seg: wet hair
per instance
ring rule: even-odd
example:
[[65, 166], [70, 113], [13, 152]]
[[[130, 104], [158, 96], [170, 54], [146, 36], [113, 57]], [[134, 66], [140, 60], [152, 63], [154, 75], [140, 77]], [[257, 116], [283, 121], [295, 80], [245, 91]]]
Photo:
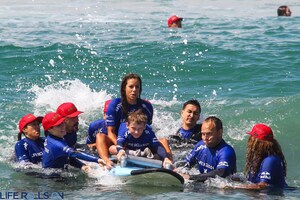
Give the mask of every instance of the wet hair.
[[125, 119], [127, 119], [128, 115], [128, 104], [126, 96], [126, 89], [127, 81], [130, 79], [138, 79], [138, 80], [140, 83], [140, 88], [139, 95], [137, 99], [137, 103], [140, 104], [141, 104], [141, 100], [140, 97], [142, 90], [142, 81], [139, 75], [137, 74], [132, 73], [125, 75], [122, 80], [120, 90], [122, 106], [123, 116], [124, 114]]
[[280, 6], [277, 10], [278, 17], [279, 16], [285, 16], [286, 14], [286, 9], [288, 9], [288, 6], [284, 5], [282, 6]]
[[22, 136], [23, 132], [19, 132], [18, 135], [18, 141], [22, 139]]
[[245, 167], [244, 172], [246, 176], [249, 176], [249, 172], [250, 172], [254, 175], [253, 176], [259, 171], [261, 163], [267, 156], [274, 155], [278, 156], [282, 161], [283, 165], [283, 172], [284, 176], [286, 176], [287, 166], [287, 164], [284, 156], [280, 146], [276, 139], [274, 139], [270, 141], [261, 140], [252, 136], [250, 136], [248, 140], [247, 146], [246, 159], [246, 163]]
[[214, 116], [210, 116], [206, 118], [203, 122], [203, 123], [205, 122], [209, 122], [213, 123], [217, 131], [221, 130], [222, 128], [223, 130], [223, 125], [221, 120], [218, 118]]
[[142, 109], [140, 109], [136, 111], [129, 114], [127, 120], [128, 124], [133, 123], [142, 124], [142, 123], [146, 125], [147, 124], [147, 120], [148, 120], [146, 115], [143, 113]]
[[183, 105], [182, 110], [184, 110], [186, 106], [190, 104], [195, 106], [198, 107], [199, 113], [200, 115], [201, 111], [201, 107], [199, 102], [195, 99], [193, 99], [186, 101]]

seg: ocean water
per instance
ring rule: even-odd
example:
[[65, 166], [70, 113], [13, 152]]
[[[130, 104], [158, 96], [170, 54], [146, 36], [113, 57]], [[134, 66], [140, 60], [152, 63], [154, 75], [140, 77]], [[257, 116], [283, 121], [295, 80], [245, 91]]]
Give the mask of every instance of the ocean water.
[[[192, 0], [181, 1], [133, 0], [124, 1], [110, 0], [99, 1], [85, 0], [33, 0], [29, 1], [13, 0], [0, 0], [0, 130], [0, 190], [2, 195], [8, 192], [33, 192], [36, 196], [40, 193], [63, 192], [65, 199], [198, 199], [258, 199], [300, 199], [299, 145], [300, 137], [300, 33], [300, 2], [296, 0], [279, 1], [261, 0], [196, 1]], [[183, 102], [192, 98], [198, 99], [202, 107], [201, 120], [210, 115], [215, 115], [221, 118], [224, 124], [224, 138], [235, 148], [237, 155], [238, 172], [242, 172], [244, 167], [247, 137], [245, 133], [256, 123], [265, 123], [271, 126], [285, 154], [288, 166], [287, 182], [293, 189], [278, 191], [264, 191], [222, 190], [222, 186], [229, 184], [226, 180], [218, 179], [208, 183], [196, 185], [186, 184], [183, 189], [155, 186], [132, 186], [124, 184], [119, 180], [99, 175], [90, 176], [77, 171], [66, 172], [61, 179], [45, 179], [28, 174], [27, 170], [12, 162], [18, 130], [17, 124], [21, 116], [30, 112], [41, 115], [54, 110], [63, 101], [72, 101], [83, 113], [80, 117], [79, 141], [83, 143], [86, 139], [88, 123], [102, 117], [103, 102], [110, 98], [118, 97], [121, 78], [129, 72], [139, 73], [143, 81], [142, 97], [151, 101], [154, 107], [154, 115], [153, 126], [159, 138], [163, 137], [175, 131], [180, 125], [180, 110]], [[167, 18], [174, 14], [184, 17], [182, 29], [167, 29]], [[276, 9], [283, 4], [290, 5], [293, 17], [276, 17]], [[38, 171], [42, 169], [38, 168], [29, 170]]]

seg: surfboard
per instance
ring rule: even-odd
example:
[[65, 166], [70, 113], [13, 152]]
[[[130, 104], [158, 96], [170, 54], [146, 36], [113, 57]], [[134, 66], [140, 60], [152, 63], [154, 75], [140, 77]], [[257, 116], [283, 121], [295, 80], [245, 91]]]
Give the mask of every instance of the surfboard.
[[184, 183], [184, 178], [179, 174], [171, 170], [162, 168], [152, 168], [134, 167], [128, 166], [124, 167], [116, 166], [116, 167], [110, 170], [109, 174], [114, 176], [118, 176], [122, 178], [126, 184], [150, 185], [152, 186], [177, 187], [182, 187]]
[[[126, 158], [126, 165], [122, 167], [121, 166], [117, 166], [110, 171], [111, 175], [123, 177], [124, 180], [128, 183], [134, 184], [138, 184], [164, 186], [182, 186], [184, 183], [184, 178], [179, 174], [169, 169], [162, 168], [162, 161], [160, 160], [153, 159], [129, 155]], [[112, 156], [112, 159], [117, 160], [116, 156]]]

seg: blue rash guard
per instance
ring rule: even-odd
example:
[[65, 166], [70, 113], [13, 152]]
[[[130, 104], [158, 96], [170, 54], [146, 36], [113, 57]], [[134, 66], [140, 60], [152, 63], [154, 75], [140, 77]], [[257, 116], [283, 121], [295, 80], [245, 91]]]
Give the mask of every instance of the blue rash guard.
[[67, 168], [68, 164], [78, 168], [80, 168], [84, 165], [81, 161], [77, 160], [80, 159], [91, 162], [95, 162], [98, 163], [98, 158], [88, 154], [81, 152], [79, 152], [68, 146], [64, 139], [49, 134], [46, 139], [45, 144], [45, 148], [43, 152], [43, 156], [42, 163], [43, 168], [58, 168], [63, 169]]
[[247, 179], [253, 183], [255, 183], [264, 182], [272, 186], [277, 187], [283, 187], [287, 186], [283, 173], [283, 165], [282, 161], [279, 157], [274, 155], [271, 155], [267, 157], [262, 161], [259, 171], [253, 177], [251, 173], [249, 173], [249, 178]]
[[186, 156], [185, 160], [187, 164], [188, 167], [192, 167], [196, 162], [198, 165], [199, 172], [202, 174], [208, 173], [212, 171], [217, 169], [221, 169], [225, 170], [224, 174], [228, 175], [232, 174], [236, 172], [236, 155], [234, 149], [223, 140], [214, 148], [209, 148], [205, 145], [203, 141], [198, 142], [195, 146], [193, 150]]
[[36, 140], [32, 140], [28, 138], [25, 137], [25, 138], [17, 142], [15, 146], [15, 151], [16, 161], [18, 162], [22, 161], [29, 162], [36, 164], [42, 161], [42, 157], [44, 148], [44, 143], [45, 139], [40, 137]]
[[106, 123], [105, 119], [99, 119], [101, 120], [96, 120], [90, 123], [88, 130], [88, 136], [86, 142], [86, 144], [91, 144], [96, 143], [96, 136], [99, 132], [100, 133], [107, 135], [107, 130]]
[[166, 152], [164, 148], [163, 148], [149, 125], [146, 125], [146, 129], [143, 131], [142, 135], [138, 138], [134, 138], [130, 133], [126, 126], [126, 123], [122, 123], [120, 126], [118, 135], [117, 140], [117, 148], [118, 152], [124, 149], [125, 148], [131, 150], [136, 150], [140, 149], [143, 151], [147, 146], [153, 153], [157, 153], [160, 156], [162, 160], [166, 158]]
[[[118, 130], [121, 123], [125, 122], [125, 116], [123, 115], [121, 98], [116, 98], [111, 101], [108, 107], [107, 114], [106, 112], [107, 117], [106, 120], [107, 126], [112, 126], [116, 128], [116, 135], [118, 132]], [[146, 114], [148, 119], [148, 120], [147, 124], [151, 125], [152, 124], [153, 110], [152, 104], [148, 101], [142, 99], [138, 99], [138, 103], [134, 105], [128, 104], [128, 114], [135, 111], [139, 109], [142, 109], [144, 114]]]
[[201, 135], [201, 128], [202, 124], [196, 124], [194, 127], [188, 130], [183, 129], [182, 127], [178, 129], [176, 133], [168, 137], [169, 142], [172, 149], [179, 149], [183, 147], [184, 148], [193, 148], [195, 144], [202, 140]]

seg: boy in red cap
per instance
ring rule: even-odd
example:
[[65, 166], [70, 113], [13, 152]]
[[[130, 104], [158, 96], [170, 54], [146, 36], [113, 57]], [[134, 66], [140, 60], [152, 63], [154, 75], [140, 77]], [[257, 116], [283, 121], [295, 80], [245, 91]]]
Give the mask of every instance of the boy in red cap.
[[247, 145], [246, 161], [246, 165], [244, 171], [248, 179], [252, 184], [234, 186], [233, 188], [244, 189], [257, 189], [259, 190], [264, 189], [270, 186], [275, 187], [283, 187], [287, 186], [285, 181], [286, 171], [287, 166], [286, 161], [280, 146], [276, 139], [274, 137], [272, 129], [268, 126], [264, 124], [257, 124], [252, 128], [252, 132], [246, 133], [250, 135]]
[[[44, 138], [40, 138], [40, 124], [43, 118], [44, 117], [37, 117], [32, 114], [28, 114], [24, 116], [23, 116], [19, 122], [19, 128], [18, 141], [15, 146], [15, 151], [16, 161], [20, 162], [21, 161], [34, 163], [35, 164], [41, 162], [43, 152], [44, 148]], [[24, 140], [21, 138], [23, 133], [25, 136]]]
[[168, 20], [168, 27], [173, 28], [182, 28], [182, 20], [184, 19], [175, 15], [171, 16]]
[[68, 145], [69, 146], [75, 148], [83, 146], [78, 144], [77, 143], [77, 134], [79, 127], [78, 129], [79, 124], [79, 120], [78, 115], [84, 112], [80, 111], [78, 111], [76, 107], [73, 103], [69, 102], [64, 102], [66, 103], [62, 103], [57, 109], [56, 112], [63, 117], [67, 118], [66, 119], [65, 121], [66, 129], [67, 134], [64, 137], [64, 138]]
[[57, 113], [51, 112], [44, 116], [42, 123], [45, 131], [48, 131], [49, 134], [46, 139], [45, 144], [45, 148], [43, 154], [42, 164], [43, 168], [52, 168], [67, 169], [68, 165], [75, 166], [73, 167], [79, 168], [84, 171], [89, 171], [90, 167], [78, 160], [79, 159], [91, 162], [95, 162], [100, 164], [104, 164], [103, 163], [102, 159], [85, 153], [76, 151], [73, 147], [69, 147], [63, 138], [66, 133], [65, 118]]

